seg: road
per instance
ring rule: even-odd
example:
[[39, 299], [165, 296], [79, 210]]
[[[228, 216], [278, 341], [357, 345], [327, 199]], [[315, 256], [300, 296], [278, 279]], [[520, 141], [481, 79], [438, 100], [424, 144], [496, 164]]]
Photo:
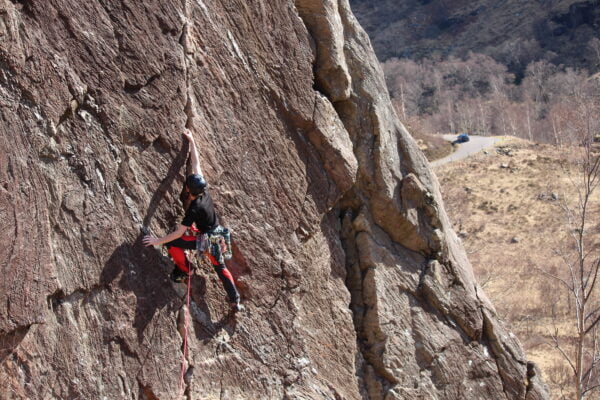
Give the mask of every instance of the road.
[[[453, 153], [446, 157], [430, 162], [430, 166], [436, 167], [447, 163], [465, 158], [484, 149], [492, 146], [497, 142], [501, 140], [501, 137], [495, 137], [475, 136], [469, 135], [471, 141], [464, 143], [457, 144], [457, 148]], [[452, 141], [456, 139], [458, 135], [443, 135], [445, 140]]]

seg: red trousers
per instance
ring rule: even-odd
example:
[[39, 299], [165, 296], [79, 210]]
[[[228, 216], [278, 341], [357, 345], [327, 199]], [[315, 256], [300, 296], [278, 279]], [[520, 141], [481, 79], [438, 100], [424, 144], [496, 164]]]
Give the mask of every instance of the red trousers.
[[[190, 263], [185, 254], [185, 250], [196, 250], [196, 237], [185, 235], [181, 237], [165, 244], [168, 248], [168, 252], [178, 268], [182, 271], [188, 273], [191, 267]], [[225, 264], [221, 264], [211, 255], [208, 256], [216, 272], [219, 277], [228, 296], [230, 302], [237, 302], [239, 299], [239, 294], [237, 290], [233, 276], [227, 268]]]

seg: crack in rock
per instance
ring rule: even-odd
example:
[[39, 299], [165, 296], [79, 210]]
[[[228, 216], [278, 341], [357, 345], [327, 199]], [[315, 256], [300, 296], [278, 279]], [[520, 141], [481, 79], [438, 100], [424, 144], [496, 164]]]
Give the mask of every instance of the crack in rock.
[[352, 219], [352, 211], [346, 211], [342, 216], [342, 226], [341, 239], [346, 255], [346, 263], [348, 271], [346, 285], [351, 295], [350, 307], [353, 313], [353, 320], [357, 338], [358, 346], [365, 364], [360, 367], [360, 373], [370, 397], [375, 399], [380, 398], [398, 382], [391, 372], [386, 369], [383, 357], [385, 350], [386, 336], [379, 325], [379, 319], [377, 305], [378, 299], [375, 291], [376, 287], [374, 266], [361, 265], [359, 249], [356, 242], [359, 235], [365, 231], [357, 232]]

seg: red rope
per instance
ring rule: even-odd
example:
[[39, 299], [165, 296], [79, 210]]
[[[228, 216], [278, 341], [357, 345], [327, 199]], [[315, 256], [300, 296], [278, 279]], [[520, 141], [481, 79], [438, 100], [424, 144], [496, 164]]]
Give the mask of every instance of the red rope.
[[184, 387], [184, 381], [186, 362], [188, 346], [187, 340], [188, 334], [189, 315], [190, 301], [191, 274], [192, 269], [190, 264], [190, 268], [188, 268], [187, 290], [186, 303], [186, 307], [187, 305], [185, 316], [184, 334], [183, 343], [183, 354], [181, 364], [180, 378], [179, 389], [179, 394], [178, 399], [182, 399]]

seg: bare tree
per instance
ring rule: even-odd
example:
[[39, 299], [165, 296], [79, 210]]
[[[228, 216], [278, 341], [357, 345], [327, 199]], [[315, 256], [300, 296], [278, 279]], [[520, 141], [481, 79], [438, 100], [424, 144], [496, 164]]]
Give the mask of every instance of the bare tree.
[[600, 39], [599, 39], [595, 37], [588, 42], [588, 46], [592, 53], [595, 59], [596, 63], [596, 67], [600, 67]]
[[528, 139], [533, 142], [533, 138], [531, 126], [531, 120], [530, 111], [529, 102], [526, 102], [526, 117], [527, 125]]
[[[561, 167], [569, 179], [570, 185], [575, 193], [575, 201], [569, 202], [567, 196], [563, 196], [562, 205], [569, 239], [554, 251], [564, 268], [555, 273], [541, 271], [546, 275], [560, 283], [568, 292], [571, 311], [567, 317], [573, 319], [570, 327], [576, 333], [573, 341], [565, 341], [564, 336], [569, 336], [569, 332], [561, 332], [555, 327], [552, 336], [553, 344], [568, 364], [572, 375], [574, 389], [578, 400], [584, 399], [600, 389], [600, 331], [600, 290], [598, 286], [600, 267], [600, 245], [591, 240], [591, 231], [598, 228], [591, 225], [597, 221], [598, 201], [595, 192], [600, 184], [600, 158], [599, 149], [594, 148], [593, 137], [596, 127], [596, 117], [600, 103], [594, 94], [590, 96], [578, 96], [572, 104], [571, 113], [565, 114], [568, 119], [564, 125], [573, 128], [571, 133], [577, 135], [576, 147], [564, 148], [562, 153], [566, 155]], [[564, 135], [557, 135], [556, 139], [559, 144], [564, 142]], [[554, 131], [560, 134], [560, 129]], [[588, 93], [595, 93], [593, 89]]]
[[[587, 71], [560, 67], [543, 60], [530, 63], [520, 84], [515, 84], [515, 76], [507, 68], [486, 55], [470, 53], [466, 58], [449, 57], [444, 59], [426, 58], [418, 62], [407, 59], [391, 59], [382, 64], [390, 92], [398, 107], [399, 114], [405, 122], [414, 117], [421, 119], [421, 127], [430, 132], [455, 132], [464, 131], [483, 134], [508, 134], [525, 138], [531, 141], [553, 142], [553, 131], [559, 131], [563, 134], [574, 129], [563, 125], [567, 122], [559, 122], [552, 114], [565, 114], [571, 106], [570, 99], [579, 95], [580, 88], [590, 77]], [[596, 44], [600, 50], [600, 41], [590, 40], [590, 58], [596, 57]], [[526, 43], [518, 49], [523, 50], [536, 44]]]

